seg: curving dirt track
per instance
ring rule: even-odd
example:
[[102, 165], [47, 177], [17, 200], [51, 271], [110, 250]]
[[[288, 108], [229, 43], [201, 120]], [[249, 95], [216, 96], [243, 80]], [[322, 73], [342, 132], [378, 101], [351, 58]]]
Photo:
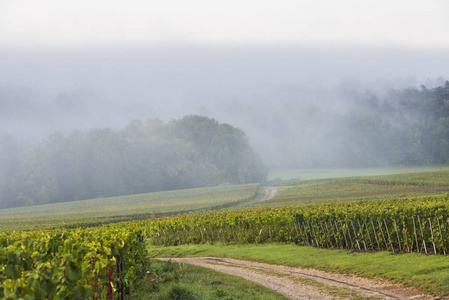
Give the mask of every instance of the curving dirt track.
[[292, 299], [442, 299], [423, 294], [419, 290], [412, 288], [407, 288], [401, 285], [351, 276], [327, 273], [323, 271], [276, 265], [226, 258], [202, 257], [196, 258], [159, 258], [163, 260], [172, 260], [173, 262], [186, 263], [208, 268], [244, 278], [260, 284], [272, 289]]
[[278, 189], [277, 187], [268, 187], [265, 192], [264, 194], [258, 202], [260, 203], [261, 202], [269, 200], [274, 197], [277, 193]]

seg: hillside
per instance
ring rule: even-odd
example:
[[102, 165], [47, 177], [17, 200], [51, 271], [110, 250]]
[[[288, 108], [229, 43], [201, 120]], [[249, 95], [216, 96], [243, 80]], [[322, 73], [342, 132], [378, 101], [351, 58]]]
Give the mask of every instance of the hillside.
[[0, 225], [1, 231], [39, 229], [61, 227], [71, 227], [101, 224], [129, 220], [154, 218], [158, 216], [175, 214], [207, 209], [216, 209], [236, 205], [249, 200], [254, 197], [258, 184], [249, 184], [245, 185], [234, 185], [160, 192], [96, 199], [75, 201], [70, 202], [14, 208], [0, 210]]

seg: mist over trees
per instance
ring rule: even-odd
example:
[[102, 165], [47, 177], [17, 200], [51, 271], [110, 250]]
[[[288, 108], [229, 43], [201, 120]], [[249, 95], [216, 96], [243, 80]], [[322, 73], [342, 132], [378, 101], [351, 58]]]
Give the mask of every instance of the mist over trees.
[[85, 133], [76, 132], [68, 136], [54, 134], [43, 142], [32, 146], [26, 146], [7, 136], [0, 140], [0, 208], [60, 202], [102, 197], [227, 184], [238, 184], [264, 181], [268, 172], [258, 155], [249, 146], [248, 138], [242, 130], [227, 124], [221, 124], [210, 118], [195, 115], [191, 115], [165, 123], [157, 119], [146, 122], [134, 121], [121, 130], [115, 131], [108, 129], [94, 129]]
[[[419, 88], [390, 89], [382, 97], [370, 91], [350, 92], [339, 96], [345, 98], [345, 101], [323, 101], [316, 104], [301, 105], [292, 103], [289, 110], [276, 108], [270, 111], [271, 117], [266, 118], [263, 126], [267, 128], [271, 149], [265, 152], [259, 145], [257, 139], [253, 147], [264, 157], [271, 156], [271, 167], [283, 167], [287, 166], [300, 167], [358, 166], [411, 165], [434, 164], [449, 164], [449, 82], [447, 81], [441, 85], [430, 89], [423, 86]], [[252, 138], [251, 131], [246, 130]]]
[[[258, 102], [250, 101], [213, 102], [215, 110], [209, 109], [208, 117], [193, 115], [165, 122], [152, 118], [146, 122], [134, 121], [119, 129], [106, 128], [68, 134], [54, 134], [40, 143], [28, 144], [11, 135], [0, 135], [0, 207], [8, 207], [157, 191], [234, 183], [261, 182], [266, 178], [267, 170], [264, 166], [275, 168], [357, 167], [399, 165], [449, 164], [449, 81], [443, 81], [432, 87], [391, 88], [382, 90], [355, 89], [353, 83], [336, 90], [321, 90], [319, 94], [308, 93], [302, 88], [287, 94], [269, 95]], [[6, 93], [11, 101], [3, 103], [3, 107], [16, 107], [11, 93]], [[75, 99], [67, 96], [66, 101], [80, 105]], [[217, 119], [234, 125], [220, 124]]]

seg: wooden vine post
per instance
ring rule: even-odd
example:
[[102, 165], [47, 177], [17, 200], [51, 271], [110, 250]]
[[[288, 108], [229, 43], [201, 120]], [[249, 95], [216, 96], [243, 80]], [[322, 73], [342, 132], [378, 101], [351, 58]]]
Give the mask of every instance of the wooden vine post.
[[345, 220], [347, 231], [348, 229], [348, 233], [351, 243], [351, 249], [355, 248], [353, 246], [353, 242], [352, 238], [348, 224], [347, 220]]
[[371, 247], [372, 250], [374, 250], [374, 247], [371, 237], [369, 230], [369, 227], [367, 225], [366, 220], [364, 220], [364, 224], [367, 232]]
[[377, 220], [379, 227], [380, 230], [382, 235], [383, 240], [385, 244], [386, 249], [388, 252], [388, 245], [387, 241], [383, 232], [381, 223], [379, 219], [377, 219]]
[[420, 227], [421, 236], [423, 240], [423, 244], [425, 251], [426, 254], [428, 254], [426, 245], [425, 238], [422, 227], [421, 220], [420, 221], [420, 216], [417, 216], [419, 225]]
[[386, 219], [382, 220], [384, 221], [385, 227], [387, 232], [388, 238], [389, 239], [393, 254], [394, 253], [395, 253], [393, 244], [392, 243], [390, 234], [386, 221]]
[[433, 231], [431, 220], [430, 216], [428, 219], [429, 221], [429, 225], [431, 233], [433, 247], [434, 249], [434, 254], [437, 254], [435, 243]]
[[367, 251], [367, 249], [364, 235], [362, 230], [362, 226], [360, 224], [359, 220], [357, 220], [357, 224], [358, 224], [361, 236], [363, 240], [362, 240], [364, 244], [365, 251]]
[[[345, 231], [344, 232], [344, 228], [342, 223], [340, 220], [340, 225], [342, 229], [342, 232], [344, 236], [345, 242], [345, 248], [349, 248], [349, 246]], [[449, 223], [449, 218], [448, 221]], [[337, 222], [336, 220], [335, 223]]]
[[394, 220], [393, 218], [394, 224], [394, 225], [397, 237], [399, 247], [399, 251], [402, 252], [401, 242], [400, 239], [398, 229], [396, 222], [395, 218]]
[[378, 251], [381, 251], [380, 244], [379, 245], [378, 235], [375, 228], [373, 220], [370, 220], [373, 230], [373, 231], [376, 241], [378, 249]]
[[444, 241], [444, 237], [443, 237], [441, 228], [439, 219], [437, 216], [437, 222], [439, 230], [439, 232], [441, 239], [443, 254], [446, 255], [446, 247]]
[[420, 253], [421, 253], [421, 248], [420, 250], [418, 240], [416, 226], [415, 220], [413, 215], [412, 219], [413, 221], [414, 232], [416, 243], [417, 252]]

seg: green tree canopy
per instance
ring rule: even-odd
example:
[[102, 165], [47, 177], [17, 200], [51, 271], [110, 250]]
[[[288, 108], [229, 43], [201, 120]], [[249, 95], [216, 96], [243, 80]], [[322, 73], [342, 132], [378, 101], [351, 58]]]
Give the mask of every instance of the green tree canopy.
[[[251, 149], [247, 137], [243, 131], [228, 124], [220, 124], [215, 120], [199, 116], [189, 116], [166, 123], [157, 120], [150, 120], [144, 124], [140, 121], [133, 121], [120, 131], [108, 129], [93, 129], [86, 133], [77, 132], [67, 137], [59, 134], [52, 135], [44, 142], [27, 148], [19, 154], [5, 146], [0, 148], [0, 160], [8, 163], [0, 175], [0, 207], [6, 207], [50, 203], [111, 196], [218, 185], [225, 183], [237, 184], [264, 181], [268, 172], [257, 154]], [[8, 186], [17, 187], [12, 191]]]

